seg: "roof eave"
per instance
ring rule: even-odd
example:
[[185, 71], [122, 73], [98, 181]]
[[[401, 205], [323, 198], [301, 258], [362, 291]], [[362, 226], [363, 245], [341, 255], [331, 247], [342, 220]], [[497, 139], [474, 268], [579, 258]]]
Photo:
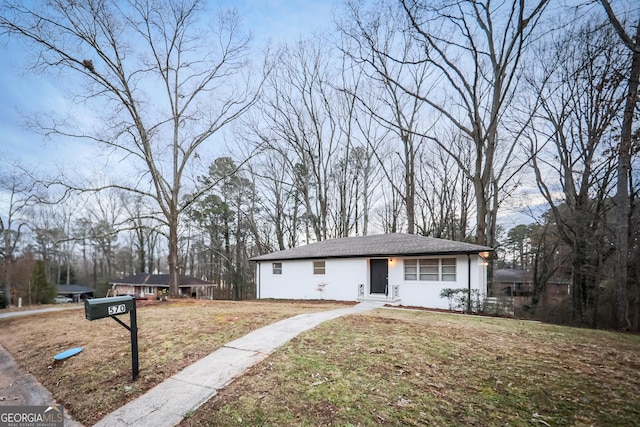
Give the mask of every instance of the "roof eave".
[[485, 248], [481, 249], [464, 251], [449, 251], [427, 252], [401, 253], [374, 254], [342, 255], [316, 256], [306, 256], [284, 257], [261, 259], [257, 259], [253, 258], [248, 261], [252, 262], [271, 262], [276, 261], [299, 260], [335, 259], [360, 258], [379, 258], [402, 257], [429, 256], [458, 255], [466, 255], [479, 254], [483, 252], [493, 252], [494, 250], [490, 248]]

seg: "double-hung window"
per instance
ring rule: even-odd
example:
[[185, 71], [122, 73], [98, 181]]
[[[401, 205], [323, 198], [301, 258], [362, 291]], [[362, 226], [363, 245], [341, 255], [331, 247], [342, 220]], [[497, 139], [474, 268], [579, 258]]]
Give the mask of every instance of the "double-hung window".
[[424, 281], [439, 281], [439, 259], [418, 259], [419, 267], [419, 280]]
[[405, 259], [404, 262], [404, 270], [405, 280], [417, 280], [418, 263], [418, 259]]
[[456, 258], [444, 258], [440, 260], [441, 262], [441, 281], [456, 281]]
[[276, 262], [272, 263], [272, 274], [277, 275], [281, 275], [282, 273], [282, 263], [280, 262]]

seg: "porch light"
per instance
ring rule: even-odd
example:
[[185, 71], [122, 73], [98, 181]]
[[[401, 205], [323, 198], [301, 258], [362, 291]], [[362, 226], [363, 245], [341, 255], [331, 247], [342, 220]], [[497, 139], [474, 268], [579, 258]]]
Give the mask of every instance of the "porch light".
[[484, 266], [488, 266], [488, 258], [490, 255], [490, 253], [488, 252], [482, 252], [478, 254], [481, 260], [479, 263], [479, 265]]

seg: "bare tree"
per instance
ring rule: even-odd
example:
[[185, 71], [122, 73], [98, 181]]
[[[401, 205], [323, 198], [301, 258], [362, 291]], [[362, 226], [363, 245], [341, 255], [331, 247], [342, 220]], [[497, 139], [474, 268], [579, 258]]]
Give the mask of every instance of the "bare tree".
[[[417, 91], [400, 80], [394, 80], [394, 84], [424, 102], [468, 137], [474, 147], [474, 164], [469, 170], [460, 156], [443, 142], [436, 140], [455, 160], [473, 183], [476, 203], [476, 243], [490, 246], [494, 244], [496, 221], [500, 199], [497, 193], [514, 174], [508, 167], [515, 159], [513, 155], [521, 130], [510, 131], [508, 137], [504, 126], [505, 112], [512, 102], [519, 81], [518, 74], [523, 55], [547, 1], [541, 0], [528, 4], [523, 1], [501, 2], [460, 0], [432, 2], [400, 0], [412, 35], [422, 46], [423, 57], [414, 59], [414, 63], [421, 67], [425, 61], [438, 71], [432, 78], [440, 82], [440, 90]], [[395, 56], [396, 60], [402, 62], [402, 58]], [[499, 152], [502, 157], [498, 163]]]
[[597, 318], [598, 298], [598, 274], [608, 254], [607, 212], [611, 208], [608, 203], [614, 171], [615, 158], [612, 154], [615, 127], [620, 116], [623, 98], [621, 94], [625, 64], [624, 50], [611, 31], [605, 31], [595, 22], [569, 31], [562, 39], [546, 47], [547, 55], [539, 53], [541, 68], [532, 72], [531, 83], [535, 89], [540, 107], [531, 132], [531, 157], [539, 188], [549, 205], [560, 236], [572, 249], [572, 304], [574, 321], [584, 324], [586, 309], [594, 309], [594, 323]]
[[83, 206], [76, 200], [71, 199], [67, 199], [62, 202], [51, 206], [47, 213], [49, 216], [54, 229], [60, 230], [59, 242], [56, 242], [58, 247], [57, 255], [58, 259], [56, 265], [57, 273], [54, 280], [54, 284], [62, 284], [64, 279], [64, 284], [71, 284], [72, 264], [75, 247], [78, 241], [74, 239], [72, 226], [76, 217]]
[[[297, 189], [289, 179], [287, 159], [282, 156], [269, 154], [256, 156], [246, 165], [256, 190], [256, 204], [258, 209], [254, 209], [254, 213], [259, 210], [262, 214], [262, 223], [267, 229], [260, 230], [263, 236], [261, 240], [263, 248], [282, 250], [293, 247], [297, 245], [297, 234], [299, 230], [299, 219], [300, 207]], [[259, 220], [254, 217], [255, 228]], [[274, 239], [275, 243], [269, 243]]]
[[[379, 227], [386, 233], [400, 233], [404, 228], [404, 220], [407, 218], [401, 214], [405, 208], [401, 194], [386, 185], [381, 191], [382, 203], [373, 209], [378, 219]], [[393, 161], [399, 161], [393, 158], [390, 161], [389, 171], [396, 174], [396, 180], [402, 180], [402, 169], [399, 165], [393, 166]]]
[[[91, 204], [88, 204], [85, 212], [91, 225], [90, 237], [94, 247], [94, 281], [104, 286], [111, 278], [115, 261], [115, 256], [119, 245], [118, 238], [121, 231], [129, 228], [129, 222], [130, 218], [125, 209], [127, 202], [127, 193], [117, 189], [105, 189], [96, 195]], [[97, 270], [98, 265], [100, 276]]]
[[[89, 258], [91, 250], [90, 234], [91, 224], [89, 220], [83, 217], [81, 217], [74, 222], [73, 231], [74, 238], [80, 247], [81, 257], [81, 267], [79, 276], [82, 283], [89, 283], [92, 276], [89, 269]], [[92, 284], [95, 288], [95, 283]]]
[[38, 262], [42, 262], [43, 271], [46, 276], [46, 281], [49, 283], [57, 282], [59, 274], [59, 261], [61, 248], [61, 244], [66, 238], [63, 230], [55, 219], [55, 206], [51, 204], [40, 204], [32, 209], [30, 213], [29, 226], [33, 234], [33, 238], [35, 245], [35, 251], [39, 258]]
[[154, 248], [158, 235], [158, 230], [160, 225], [156, 219], [159, 216], [157, 212], [150, 211], [144, 204], [144, 198], [134, 193], [133, 197], [127, 197], [123, 202], [123, 206], [127, 213], [128, 220], [130, 221], [128, 228], [132, 230], [134, 234], [132, 238], [132, 250], [135, 254], [136, 264], [134, 271], [136, 273], [153, 272], [153, 266]]
[[15, 257], [25, 229], [28, 223], [28, 209], [36, 202], [35, 191], [38, 186], [37, 181], [31, 178], [29, 174], [20, 167], [6, 162], [0, 173], [0, 198], [5, 199], [4, 208], [0, 214], [0, 256], [2, 263], [2, 282], [10, 302], [12, 303], [13, 288], [12, 290], [13, 281], [11, 276], [12, 266], [15, 261]]
[[[398, 193], [404, 203], [408, 234], [414, 234], [416, 230], [416, 169], [418, 165], [418, 154], [425, 139], [417, 131], [424, 126], [423, 108], [424, 102], [412, 94], [419, 93], [428, 93], [433, 87], [432, 73], [429, 62], [420, 61], [421, 47], [409, 32], [401, 31], [403, 23], [402, 17], [393, 6], [375, 5], [375, 11], [364, 11], [359, 2], [348, 2], [349, 16], [339, 23], [343, 39], [342, 51], [353, 63], [363, 69], [370, 81], [371, 88], [353, 88], [353, 94], [359, 101], [366, 113], [374, 117], [379, 125], [389, 130], [389, 134], [397, 137], [376, 148], [374, 152], [392, 190]], [[388, 160], [387, 153], [393, 153], [397, 161], [393, 163], [394, 167], [401, 166], [404, 179], [398, 180]]]
[[329, 183], [332, 165], [335, 156], [341, 149], [339, 115], [334, 103], [338, 102], [337, 93], [331, 84], [335, 76], [331, 53], [320, 36], [314, 40], [302, 40], [291, 46], [286, 46], [279, 54], [276, 68], [269, 78], [260, 107], [262, 122], [267, 124], [263, 129], [255, 128], [259, 142], [269, 155], [280, 156], [285, 163], [288, 179], [295, 189], [300, 202], [304, 208], [299, 217], [307, 222], [309, 233], [317, 242], [328, 238], [329, 200]]
[[[418, 188], [417, 197], [419, 209], [418, 234], [459, 241], [463, 241], [467, 238], [468, 225], [472, 201], [472, 189], [471, 182], [450, 156], [436, 144], [428, 144], [419, 153], [416, 179]], [[471, 148], [454, 132], [450, 137], [450, 146], [457, 146], [460, 159], [464, 158], [464, 149], [467, 153], [466, 165], [471, 164]]]
[[[617, 149], [618, 159], [615, 202], [616, 210], [616, 253], [615, 284], [613, 311], [613, 328], [622, 329], [631, 327], [628, 315], [629, 308], [628, 304], [627, 289], [629, 258], [629, 219], [631, 210], [629, 177], [631, 172], [631, 161], [634, 143], [638, 141], [638, 133], [633, 134], [633, 121], [639, 102], [638, 90], [640, 85], [640, 17], [635, 23], [635, 37], [627, 33], [608, 0], [600, 0], [612, 25], [618, 34], [620, 38], [631, 52], [631, 65], [628, 75], [628, 85], [623, 120], [620, 132], [620, 142]], [[636, 283], [636, 302], [640, 297], [640, 285]], [[637, 312], [640, 308], [636, 308], [635, 330], [639, 325]]]
[[150, 2], [134, 0], [127, 2], [90, 0], [85, 2], [56, 0], [39, 5], [14, 1], [4, 2], [0, 18], [0, 27], [3, 32], [28, 43], [34, 54], [36, 69], [58, 70], [84, 84], [74, 84], [78, 101], [93, 106], [96, 117], [104, 125], [92, 130], [64, 119], [39, 123], [44, 133], [91, 140], [122, 156], [137, 173], [128, 172], [120, 176], [130, 177], [109, 186], [122, 188], [150, 198], [160, 209], [168, 240], [169, 254], [170, 294], [178, 296], [178, 227], [181, 214], [196, 198], [182, 199], [183, 180], [190, 164], [199, 157], [198, 150], [224, 127], [248, 109], [255, 100], [257, 91], [239, 77], [246, 66], [248, 38], [241, 33], [235, 11], [222, 11], [211, 26], [200, 20], [211, 15], [205, 9], [206, 3], [198, 0], [187, 1]]
[[[353, 234], [360, 235], [367, 235], [368, 231], [369, 214], [374, 193], [380, 182], [378, 178], [380, 171], [376, 157], [386, 157], [380, 153], [389, 132], [385, 127], [379, 125], [379, 121], [369, 110], [373, 104], [383, 107], [377, 96], [377, 87], [371, 87], [371, 81], [361, 67], [354, 67], [351, 57], [343, 54], [337, 67], [342, 69], [340, 79], [334, 86], [338, 93], [334, 108], [337, 112], [341, 143], [340, 158], [334, 161], [331, 183], [335, 194], [332, 213], [332, 235], [339, 237], [346, 237]], [[363, 109], [363, 99], [370, 100]]]

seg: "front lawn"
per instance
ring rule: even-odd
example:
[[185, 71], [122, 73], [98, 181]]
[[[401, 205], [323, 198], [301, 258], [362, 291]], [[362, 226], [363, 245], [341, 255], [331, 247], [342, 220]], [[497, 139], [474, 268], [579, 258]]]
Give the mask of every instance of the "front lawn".
[[[57, 402], [64, 404], [74, 418], [87, 425], [91, 425], [112, 411], [225, 344], [267, 324], [302, 313], [344, 308], [344, 304], [325, 302], [209, 301], [178, 300], [169, 302], [139, 302], [138, 312], [140, 376], [136, 382], [131, 382], [130, 332], [109, 318], [92, 321], [85, 320], [84, 309], [59, 311], [0, 320], [0, 342], [13, 356], [21, 367], [35, 376], [53, 395]], [[64, 362], [54, 362], [53, 357], [58, 353], [74, 347], [83, 347], [84, 351]], [[120, 317], [128, 324], [129, 314]]]
[[298, 337], [233, 383], [184, 421], [183, 426], [219, 425], [330, 426], [418, 425], [443, 426], [634, 426], [640, 419], [640, 336], [557, 326], [514, 320], [382, 309], [360, 315], [353, 315], [328, 322]]

